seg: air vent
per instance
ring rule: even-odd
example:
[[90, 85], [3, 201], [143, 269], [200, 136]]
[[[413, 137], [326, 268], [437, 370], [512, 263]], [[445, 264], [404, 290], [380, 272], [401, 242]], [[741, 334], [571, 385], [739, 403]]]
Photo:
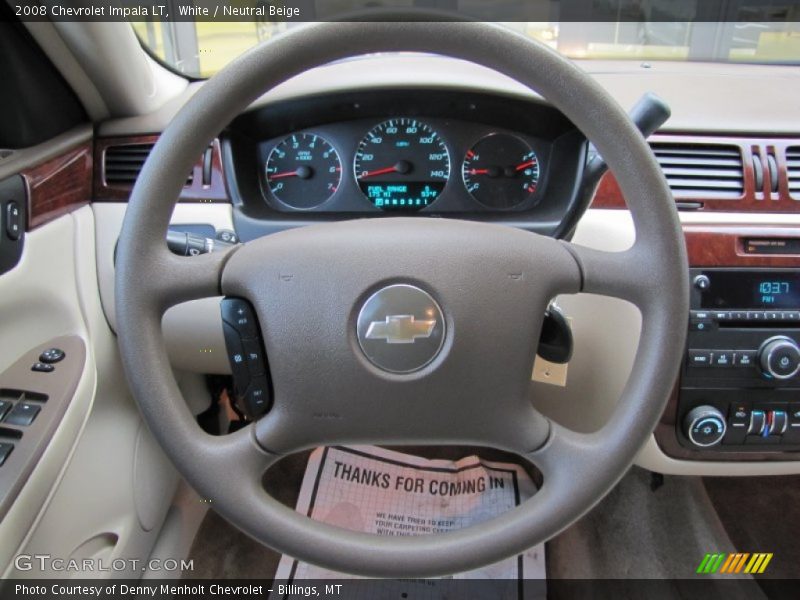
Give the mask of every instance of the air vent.
[[[132, 144], [116, 146], [110, 146], [105, 150], [104, 161], [104, 176], [106, 185], [114, 187], [132, 187], [142, 169], [147, 158], [154, 147], [154, 143]], [[194, 177], [191, 171], [185, 185], [190, 186]]]
[[789, 192], [792, 197], [796, 199], [800, 199], [800, 146], [787, 148], [786, 157], [786, 164]]
[[739, 146], [701, 144], [681, 144], [658, 142], [652, 142], [651, 146], [674, 195], [680, 198], [715, 199], [738, 199], [744, 195], [744, 180], [742, 155]]

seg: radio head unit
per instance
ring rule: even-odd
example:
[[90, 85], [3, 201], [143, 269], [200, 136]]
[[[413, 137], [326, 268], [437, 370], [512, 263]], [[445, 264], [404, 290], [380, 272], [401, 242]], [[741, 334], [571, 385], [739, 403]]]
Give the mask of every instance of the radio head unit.
[[800, 309], [800, 272], [792, 271], [716, 269], [700, 271], [693, 276], [694, 292], [699, 298], [697, 303], [692, 302], [692, 306], [713, 311], [737, 309], [759, 311], [766, 311]]
[[691, 269], [692, 283], [686, 359], [683, 369], [675, 423], [678, 440], [684, 447], [704, 452], [785, 452], [787, 459], [800, 458], [800, 270], [780, 269]]

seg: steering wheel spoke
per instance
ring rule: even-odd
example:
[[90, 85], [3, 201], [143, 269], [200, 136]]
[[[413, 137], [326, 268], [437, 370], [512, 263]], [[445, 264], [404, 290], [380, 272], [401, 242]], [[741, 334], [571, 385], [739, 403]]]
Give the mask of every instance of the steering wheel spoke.
[[443, 395], [439, 397], [422, 393], [411, 394], [398, 405], [384, 400], [385, 396], [378, 393], [341, 399], [327, 395], [316, 397], [306, 394], [286, 398], [276, 397], [273, 409], [253, 424], [255, 440], [269, 454], [287, 455], [321, 445], [389, 445], [393, 446], [422, 445], [466, 445], [501, 449], [523, 456], [532, 450], [544, 446], [550, 435], [550, 421], [530, 405], [528, 397], [512, 398], [486, 396], [481, 402], [477, 397], [462, 397], [454, 401]]
[[182, 302], [221, 295], [220, 284], [225, 265], [238, 248], [235, 246], [218, 251], [189, 257], [178, 256], [161, 247], [148, 258], [152, 267], [146, 274], [148, 280], [147, 285], [152, 292], [151, 299], [163, 310]]
[[580, 267], [582, 278], [581, 292], [608, 296], [628, 300], [640, 305], [647, 300], [648, 291], [653, 289], [653, 277], [656, 271], [652, 271], [650, 262], [637, 246], [622, 252], [611, 252], [599, 250], [572, 243], [562, 242], [573, 256]]

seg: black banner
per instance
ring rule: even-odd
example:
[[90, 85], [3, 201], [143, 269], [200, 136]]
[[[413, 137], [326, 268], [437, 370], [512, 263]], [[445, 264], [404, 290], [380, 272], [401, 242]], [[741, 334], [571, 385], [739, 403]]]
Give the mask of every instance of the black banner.
[[13, 17], [25, 21], [96, 21], [221, 22], [306, 22], [328, 20], [361, 21], [377, 20], [390, 21], [423, 20], [457, 21], [464, 20], [515, 22], [732, 22], [737, 23], [760, 22], [791, 22], [800, 19], [800, 0], [614, 0], [284, 0], [9, 0]]
[[543, 599], [548, 598], [557, 600], [592, 599], [647, 598], [651, 600], [682, 598], [718, 598], [739, 597], [796, 598], [798, 580], [754, 580], [749, 577], [711, 578], [700, 576], [691, 579], [677, 580], [635, 579], [627, 580], [498, 580], [411, 579], [407, 580], [316, 580], [285, 582], [266, 580], [157, 579], [135, 580], [68, 579], [60, 580], [0, 580], [0, 599], [5, 600], [153, 600], [210, 598], [236, 600], [292, 600], [314, 598], [343, 600], [358, 599], [380, 600], [393, 598], [413, 600], [423, 598], [433, 600], [452, 598], [467, 600]]

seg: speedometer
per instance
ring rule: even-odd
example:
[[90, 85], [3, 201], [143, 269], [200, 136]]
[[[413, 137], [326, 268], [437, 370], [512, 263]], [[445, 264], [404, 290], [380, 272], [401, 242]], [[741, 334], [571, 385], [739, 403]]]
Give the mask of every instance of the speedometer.
[[358, 146], [354, 166], [356, 179], [361, 190], [374, 206], [383, 210], [400, 211], [415, 211], [430, 205], [441, 194], [450, 176], [450, 161], [447, 148], [437, 133], [426, 124], [410, 118], [398, 118], [381, 123], [368, 132]]

